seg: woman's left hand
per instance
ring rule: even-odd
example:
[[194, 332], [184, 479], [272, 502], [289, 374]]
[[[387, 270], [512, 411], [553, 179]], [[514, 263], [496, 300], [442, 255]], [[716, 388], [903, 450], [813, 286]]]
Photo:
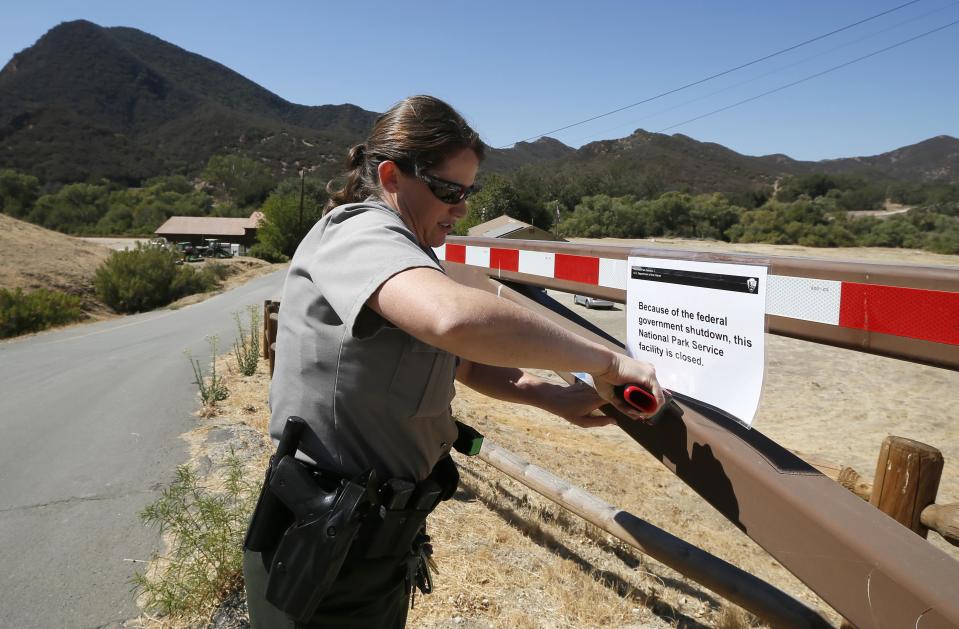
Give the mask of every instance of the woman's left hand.
[[591, 413], [607, 403], [593, 388], [578, 380], [575, 384], [555, 390], [549, 398], [548, 406], [545, 410], [565, 419], [574, 425], [584, 428], [591, 428], [604, 426], [615, 423], [616, 420], [605, 415], [595, 415]]

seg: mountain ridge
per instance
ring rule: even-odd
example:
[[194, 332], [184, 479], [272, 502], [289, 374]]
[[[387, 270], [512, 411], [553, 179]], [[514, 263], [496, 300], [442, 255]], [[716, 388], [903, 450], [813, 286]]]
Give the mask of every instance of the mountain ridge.
[[[0, 166], [32, 173], [51, 185], [106, 178], [134, 185], [152, 176], [174, 173], [197, 174], [213, 154], [239, 152], [269, 165], [277, 177], [290, 176], [305, 168], [321, 179], [339, 174], [348, 146], [363, 140], [378, 114], [352, 104], [308, 106], [292, 103], [218, 62], [131, 27], [101, 27], [84, 19], [56, 25], [29, 47], [15, 54], [0, 70]], [[590, 142], [576, 150], [549, 136], [503, 149], [490, 148], [483, 170], [508, 173], [529, 164], [551, 164], [558, 168], [628, 171], [654, 179], [660, 187], [701, 191], [739, 189], [771, 184], [780, 177], [820, 172], [909, 181], [959, 181], [959, 139], [944, 134], [877, 155], [814, 161], [796, 160], [782, 153], [760, 156], [744, 155], [720, 144], [700, 141], [679, 133], [668, 135], [638, 129], [626, 137]]]

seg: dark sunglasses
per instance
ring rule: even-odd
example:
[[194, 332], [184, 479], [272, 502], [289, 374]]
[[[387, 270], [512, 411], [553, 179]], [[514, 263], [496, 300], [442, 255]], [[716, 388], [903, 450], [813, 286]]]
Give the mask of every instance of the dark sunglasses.
[[475, 184], [471, 186], [465, 186], [420, 172], [415, 172], [414, 176], [424, 182], [435, 197], [444, 203], [453, 205], [459, 203], [478, 191], [480, 187]]

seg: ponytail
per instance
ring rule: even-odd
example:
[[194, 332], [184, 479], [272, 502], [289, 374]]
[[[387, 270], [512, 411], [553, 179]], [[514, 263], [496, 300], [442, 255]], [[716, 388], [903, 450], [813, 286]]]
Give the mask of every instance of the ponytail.
[[343, 204], [360, 202], [372, 194], [375, 188], [371, 185], [373, 177], [367, 170], [368, 166], [366, 156], [366, 145], [362, 143], [354, 146], [349, 151], [346, 163], [347, 170], [346, 175], [346, 184], [337, 191], [334, 186], [335, 180], [330, 180], [325, 188], [330, 196], [324, 209], [324, 214], [336, 207]]

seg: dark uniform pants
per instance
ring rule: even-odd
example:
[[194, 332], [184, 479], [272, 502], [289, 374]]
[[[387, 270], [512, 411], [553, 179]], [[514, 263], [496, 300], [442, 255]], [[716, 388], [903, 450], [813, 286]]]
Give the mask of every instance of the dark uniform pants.
[[268, 573], [264, 567], [260, 553], [247, 550], [244, 554], [244, 574], [252, 629], [400, 629], [405, 626], [410, 599], [406, 581], [407, 563], [404, 557], [369, 560], [362, 557], [363, 549], [353, 545], [336, 580], [309, 623], [295, 623], [286, 614], [269, 603], [265, 597]]

